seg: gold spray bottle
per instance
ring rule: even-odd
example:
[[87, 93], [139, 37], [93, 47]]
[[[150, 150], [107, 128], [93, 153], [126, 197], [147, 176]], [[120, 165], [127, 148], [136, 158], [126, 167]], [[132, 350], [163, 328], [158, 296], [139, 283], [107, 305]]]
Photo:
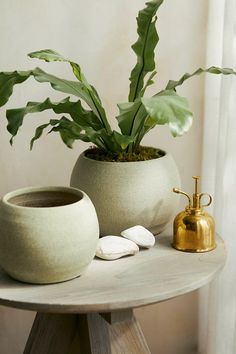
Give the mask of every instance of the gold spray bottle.
[[[185, 210], [177, 215], [174, 221], [174, 230], [173, 247], [179, 250], [189, 252], [206, 252], [212, 250], [216, 247], [215, 238], [215, 225], [214, 220], [211, 215], [204, 211], [202, 207], [210, 205], [212, 201], [212, 197], [206, 193], [198, 193], [198, 181], [200, 177], [196, 176], [192, 176], [195, 181], [195, 192], [192, 197], [192, 198], [187, 194], [179, 189], [173, 188], [173, 192], [185, 195], [188, 199], [189, 203]], [[209, 201], [206, 205], [201, 205], [201, 198], [205, 195], [209, 197]]]

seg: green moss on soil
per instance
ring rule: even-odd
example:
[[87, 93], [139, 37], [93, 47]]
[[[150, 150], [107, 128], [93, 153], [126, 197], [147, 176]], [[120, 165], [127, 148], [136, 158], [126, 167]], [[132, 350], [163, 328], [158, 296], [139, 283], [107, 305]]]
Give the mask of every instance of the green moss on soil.
[[96, 148], [92, 148], [85, 151], [85, 156], [92, 159], [101, 161], [114, 162], [125, 162], [144, 161], [159, 158], [165, 155], [165, 152], [159, 149], [150, 147], [144, 147], [140, 146], [139, 149], [132, 153], [126, 152], [115, 153], [106, 151]]

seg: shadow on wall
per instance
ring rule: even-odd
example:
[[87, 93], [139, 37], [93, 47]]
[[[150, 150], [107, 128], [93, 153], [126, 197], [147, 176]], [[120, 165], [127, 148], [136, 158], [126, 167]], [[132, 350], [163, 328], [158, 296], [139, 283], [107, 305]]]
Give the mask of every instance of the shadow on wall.
[[152, 354], [197, 354], [197, 335], [196, 331], [198, 324], [198, 318], [197, 314], [198, 308], [198, 291], [195, 291], [188, 294], [157, 304], [136, 309], [135, 314], [140, 324]]

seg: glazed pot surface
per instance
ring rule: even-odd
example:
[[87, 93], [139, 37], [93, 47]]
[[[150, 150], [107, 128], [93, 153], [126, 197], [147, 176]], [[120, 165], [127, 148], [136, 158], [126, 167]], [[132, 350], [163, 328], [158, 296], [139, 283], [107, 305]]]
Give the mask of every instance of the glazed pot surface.
[[0, 203], [0, 264], [9, 275], [18, 280], [33, 283], [53, 283], [68, 280], [81, 275], [94, 257], [99, 235], [99, 229], [97, 217], [95, 209], [89, 197], [83, 192], [73, 188], [59, 187], [36, 187], [34, 188], [28, 188], [9, 193], [3, 197]]
[[171, 155], [167, 153], [162, 157], [152, 160], [133, 162], [107, 162], [99, 161], [87, 158], [83, 152], [78, 159], [73, 170], [71, 178], [71, 186], [84, 190], [90, 197], [96, 209], [100, 226], [100, 231], [101, 235], [118, 235], [125, 229], [137, 225], [141, 225], [147, 228], [155, 234], [160, 233], [175, 213], [179, 198], [172, 191], [173, 187], [180, 184], [180, 177], [175, 163]]

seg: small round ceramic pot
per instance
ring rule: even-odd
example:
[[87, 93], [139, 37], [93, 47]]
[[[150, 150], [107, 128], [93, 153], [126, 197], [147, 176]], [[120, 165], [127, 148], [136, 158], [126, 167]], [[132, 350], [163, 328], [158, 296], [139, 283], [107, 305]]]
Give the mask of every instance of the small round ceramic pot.
[[99, 228], [98, 221], [95, 209], [89, 197], [83, 192], [75, 188], [59, 187], [33, 187], [18, 190], [7, 194], [0, 200], [0, 264], [7, 273], [12, 277], [20, 281], [39, 284], [54, 283], [68, 280], [76, 277], [82, 274], [94, 257], [99, 236]]

